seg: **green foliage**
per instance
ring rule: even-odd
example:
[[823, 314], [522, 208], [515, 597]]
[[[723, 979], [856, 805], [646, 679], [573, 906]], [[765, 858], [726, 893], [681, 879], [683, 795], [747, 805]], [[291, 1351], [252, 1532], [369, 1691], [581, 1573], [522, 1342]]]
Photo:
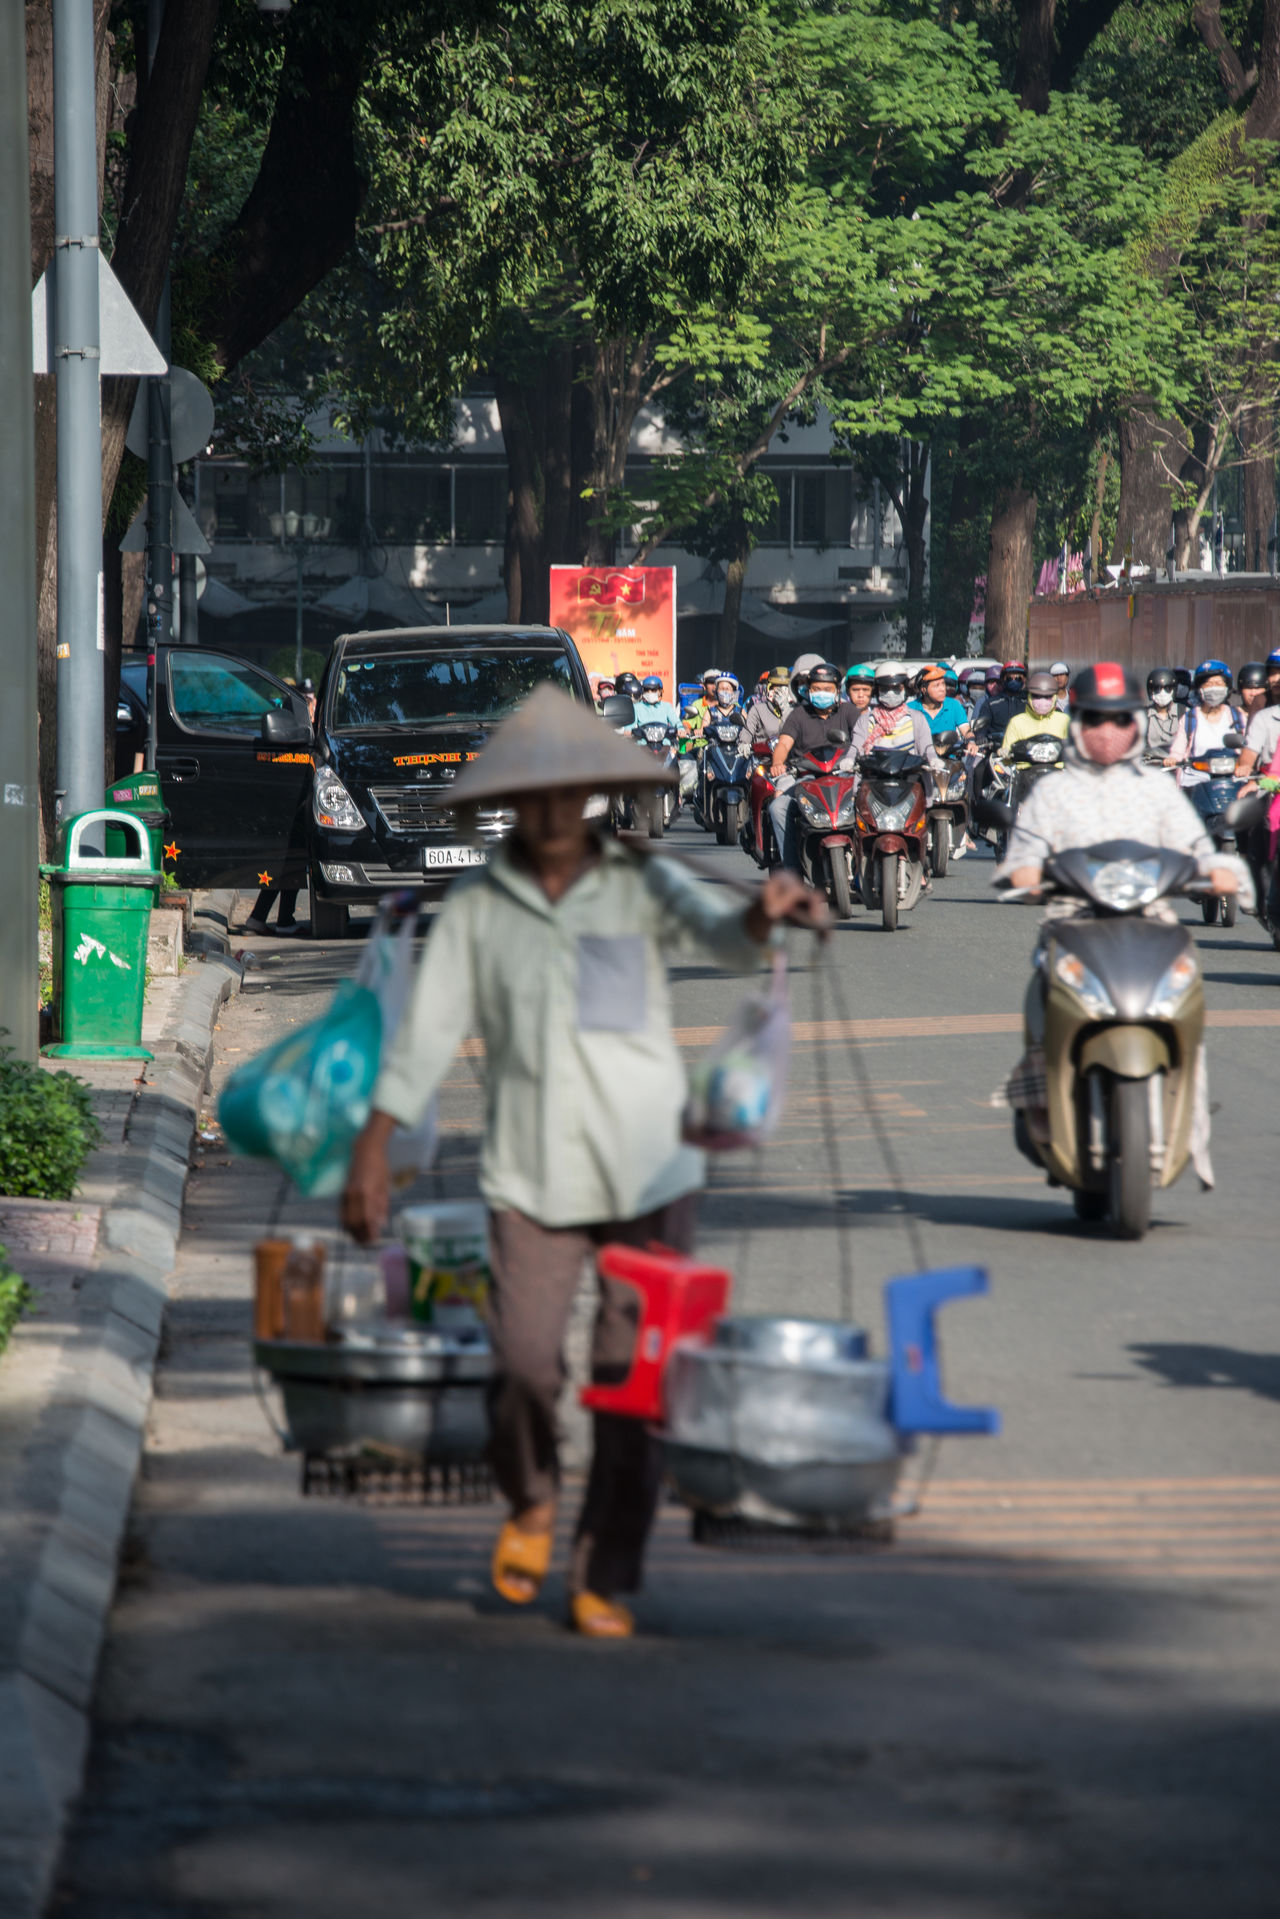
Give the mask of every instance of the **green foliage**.
[[100, 1128], [92, 1112], [90, 1088], [85, 1082], [67, 1073], [49, 1071], [15, 1056], [10, 1048], [0, 1048], [0, 1192], [10, 1196], [65, 1200], [73, 1195], [84, 1160], [101, 1139]]
[[6, 1249], [0, 1246], [0, 1355], [2, 1355], [19, 1318], [32, 1302], [34, 1295], [25, 1281], [10, 1265]]

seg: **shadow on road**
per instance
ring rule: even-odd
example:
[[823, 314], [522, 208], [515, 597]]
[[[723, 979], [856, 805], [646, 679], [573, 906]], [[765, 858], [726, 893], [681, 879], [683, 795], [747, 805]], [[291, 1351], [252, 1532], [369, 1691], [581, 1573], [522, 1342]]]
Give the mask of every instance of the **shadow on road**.
[[1232, 1389], [1247, 1392], [1260, 1398], [1280, 1401], [1280, 1355], [1261, 1354], [1221, 1346], [1186, 1342], [1130, 1344], [1127, 1349], [1140, 1365], [1174, 1387]]

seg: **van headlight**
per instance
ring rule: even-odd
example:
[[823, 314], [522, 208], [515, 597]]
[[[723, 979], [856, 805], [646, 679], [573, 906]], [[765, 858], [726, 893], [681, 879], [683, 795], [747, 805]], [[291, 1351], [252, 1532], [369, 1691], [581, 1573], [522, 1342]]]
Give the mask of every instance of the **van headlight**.
[[1055, 955], [1053, 966], [1055, 975], [1078, 999], [1091, 1018], [1115, 1016], [1116, 1008], [1098, 976], [1070, 951], [1060, 948]]
[[1192, 954], [1184, 953], [1177, 958], [1165, 972], [1147, 1009], [1147, 1017], [1171, 1018], [1197, 976], [1197, 964]]
[[312, 807], [318, 825], [341, 831], [359, 831], [365, 827], [364, 818], [342, 781], [330, 766], [316, 768], [313, 786]]

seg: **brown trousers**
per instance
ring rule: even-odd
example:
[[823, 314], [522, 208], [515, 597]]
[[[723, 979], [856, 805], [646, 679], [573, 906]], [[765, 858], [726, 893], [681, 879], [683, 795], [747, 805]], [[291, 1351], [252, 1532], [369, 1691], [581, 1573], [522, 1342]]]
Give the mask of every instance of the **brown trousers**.
[[[559, 1483], [556, 1407], [567, 1376], [563, 1352], [566, 1330], [585, 1261], [603, 1244], [660, 1242], [682, 1253], [693, 1250], [698, 1195], [690, 1194], [638, 1219], [550, 1229], [514, 1211], [490, 1212], [491, 1289], [489, 1319], [496, 1369], [489, 1396], [491, 1462], [499, 1485], [515, 1512], [555, 1500]], [[660, 1451], [643, 1421], [614, 1415], [594, 1414], [593, 1459], [577, 1528], [570, 1574], [571, 1591], [588, 1590], [604, 1597], [639, 1589], [645, 1545], [662, 1485]], [[593, 1383], [617, 1384], [629, 1370], [639, 1317], [640, 1300], [633, 1288], [599, 1278], [599, 1301], [592, 1342], [591, 1367]]]

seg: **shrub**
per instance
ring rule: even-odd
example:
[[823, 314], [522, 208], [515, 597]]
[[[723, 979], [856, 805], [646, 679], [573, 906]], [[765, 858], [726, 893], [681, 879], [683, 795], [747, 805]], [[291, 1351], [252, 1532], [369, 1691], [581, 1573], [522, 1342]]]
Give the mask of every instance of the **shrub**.
[[9, 1266], [5, 1249], [0, 1246], [0, 1355], [4, 1351], [16, 1322], [33, 1297], [30, 1289], [22, 1278]]
[[69, 1073], [46, 1071], [15, 1056], [10, 1048], [0, 1048], [0, 1192], [11, 1196], [62, 1199], [71, 1198], [86, 1157], [102, 1136], [91, 1108], [89, 1086]]

